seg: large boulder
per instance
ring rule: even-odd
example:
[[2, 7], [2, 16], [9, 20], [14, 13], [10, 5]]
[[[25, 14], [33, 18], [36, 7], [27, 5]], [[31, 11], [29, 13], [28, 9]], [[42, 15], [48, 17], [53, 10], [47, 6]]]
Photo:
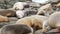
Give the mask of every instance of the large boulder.
[[38, 30], [33, 33], [35, 34], [43, 34], [45, 33], [41, 32], [41, 30]]
[[60, 0], [49, 0], [52, 2], [58, 2]]
[[34, 34], [60, 34], [60, 29], [58, 28], [54, 29], [52, 29], [47, 32], [44, 33], [40, 30], [35, 31]]
[[26, 1], [28, 0], [0, 0], [0, 8], [5, 9], [12, 8], [13, 6], [16, 2], [21, 2]]

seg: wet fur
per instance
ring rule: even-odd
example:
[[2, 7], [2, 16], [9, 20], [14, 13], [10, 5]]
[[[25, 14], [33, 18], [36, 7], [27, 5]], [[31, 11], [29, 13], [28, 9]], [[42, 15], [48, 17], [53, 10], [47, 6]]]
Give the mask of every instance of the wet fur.
[[[22, 32], [22, 34], [27, 34], [31, 32], [31, 30], [28, 26], [24, 25], [17, 25], [13, 24], [15, 25], [7, 25], [3, 26], [1, 30], [1, 34], [14, 34], [12, 33], [19, 34]], [[9, 32], [10, 32], [11, 33], [9, 33]]]

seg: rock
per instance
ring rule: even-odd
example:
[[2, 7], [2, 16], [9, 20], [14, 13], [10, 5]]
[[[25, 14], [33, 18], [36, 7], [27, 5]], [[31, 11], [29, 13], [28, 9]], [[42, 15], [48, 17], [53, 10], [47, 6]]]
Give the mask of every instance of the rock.
[[35, 34], [43, 34], [45, 33], [41, 32], [41, 30], [38, 30], [33, 33]]
[[17, 21], [19, 19], [15, 17], [9, 17], [9, 20], [12, 21]]
[[1, 27], [0, 29], [0, 34], [1, 34]]
[[60, 0], [49, 0], [52, 2], [58, 2]]
[[0, 22], [8, 22], [9, 21], [8, 17], [0, 15]]
[[47, 32], [44, 33], [40, 30], [35, 31], [34, 34], [60, 34], [60, 29], [56, 28], [57, 29], [52, 29]]
[[13, 8], [9, 8], [6, 10], [12, 10], [17, 11], [13, 9]]
[[36, 15], [37, 11], [37, 10], [33, 8], [34, 9], [30, 8], [25, 8], [25, 10], [23, 10], [26, 15], [26, 16], [35, 15]]
[[0, 0], [0, 8], [2, 9], [6, 9], [14, 7], [12, 6], [17, 2], [26, 1], [28, 0]]
[[56, 33], [60, 32], [60, 29], [56, 28], [57, 29], [53, 29], [47, 32], [56, 32]]
[[60, 29], [58, 28], [54, 29], [53, 29], [47, 32], [47, 34], [60, 34]]

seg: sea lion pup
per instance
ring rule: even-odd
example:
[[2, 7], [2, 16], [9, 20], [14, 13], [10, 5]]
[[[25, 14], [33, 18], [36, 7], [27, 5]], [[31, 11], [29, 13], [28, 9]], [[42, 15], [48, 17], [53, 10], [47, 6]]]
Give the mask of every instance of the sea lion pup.
[[43, 6], [38, 9], [37, 15], [41, 15], [42, 14], [46, 16], [47, 16], [51, 15], [54, 11], [51, 5], [52, 4], [47, 4]]
[[56, 6], [57, 9], [56, 10], [60, 11], [60, 4], [59, 2]]
[[55, 6], [58, 7], [60, 8], [60, 3], [59, 3]]
[[17, 10], [16, 13], [17, 18], [22, 18], [26, 16], [23, 10]]
[[13, 9], [16, 10], [20, 10], [24, 9], [24, 6], [28, 4], [25, 2], [17, 2], [13, 5]]
[[22, 25], [18, 24], [19, 25], [13, 24], [8, 24], [10, 25], [6, 25], [1, 28], [1, 34], [32, 34], [32, 29], [30, 28], [26, 25]]
[[42, 28], [43, 22], [48, 19], [48, 17], [40, 15], [33, 15], [19, 19], [16, 23], [17, 24], [21, 24], [26, 25], [33, 28], [34, 30], [35, 31], [41, 28]]
[[9, 22], [9, 21], [8, 17], [0, 15], [0, 22]]
[[15, 17], [16, 15], [16, 14], [15, 10], [3, 9], [5, 10], [0, 10], [0, 15], [6, 16], [9, 17]]
[[46, 22], [45, 20], [45, 24], [43, 24], [43, 31], [46, 32], [47, 31], [51, 28], [60, 28], [60, 12], [54, 12], [52, 15], [51, 14], [49, 18]]

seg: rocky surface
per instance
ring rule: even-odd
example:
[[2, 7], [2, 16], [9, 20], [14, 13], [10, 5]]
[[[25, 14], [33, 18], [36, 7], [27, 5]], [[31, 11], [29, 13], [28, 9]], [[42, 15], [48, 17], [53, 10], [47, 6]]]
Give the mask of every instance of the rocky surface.
[[[15, 3], [20, 1], [24, 1], [22, 0], [0, 0], [0, 15], [7, 16], [11, 15], [10, 16], [9, 18], [8, 16], [9, 21], [7, 22], [0, 22], [0, 28], [5, 25], [9, 24], [13, 24], [16, 23], [16, 22], [18, 19], [15, 13], [15, 11], [9, 11], [10, 10], [14, 10], [12, 8]], [[26, 2], [28, 4], [26, 5], [25, 5], [23, 10], [21, 11], [24, 11], [27, 15], [28, 16], [32, 15], [36, 15], [36, 14], [38, 11], [38, 9], [45, 5], [47, 5], [47, 2], [46, 4], [42, 4], [33, 2], [28, 2], [30, 1]], [[50, 0], [50, 2], [48, 4], [50, 3], [52, 7], [52, 10], [53, 8], [54, 10], [55, 11], [60, 11], [60, 0]], [[52, 29], [52, 30], [46, 33], [42, 33], [39, 29], [38, 31], [34, 32], [34, 34], [60, 34], [60, 33], [56, 33], [56, 29]], [[47, 8], [51, 8], [51, 7], [48, 7], [44, 9], [44, 6], [43, 8], [44, 10], [49, 11], [51, 12], [50, 9]], [[8, 12], [6, 9], [9, 9]], [[9, 14], [10, 12], [11, 14], [12, 15]], [[55, 33], [50, 33], [53, 32]], [[27, 0], [23, 0], [25, 1]], [[47, 9], [48, 10], [46, 10], [46, 9]], [[46, 13], [47, 13], [48, 12], [46, 12]], [[14, 16], [14, 17], [13, 18], [13, 16]], [[0, 20], [1, 20], [1, 19], [0, 18]]]
[[[60, 30], [58, 29], [53, 29], [49, 30], [49, 31], [45, 33], [41, 32], [41, 30], [38, 30], [33, 33], [36, 34], [60, 34]], [[58, 32], [58, 30], [59, 30], [59, 31]]]
[[7, 8], [11, 8], [12, 7], [14, 3], [21, 1], [27, 1], [25, 0], [0, 0], [0, 8], [7, 9]]

